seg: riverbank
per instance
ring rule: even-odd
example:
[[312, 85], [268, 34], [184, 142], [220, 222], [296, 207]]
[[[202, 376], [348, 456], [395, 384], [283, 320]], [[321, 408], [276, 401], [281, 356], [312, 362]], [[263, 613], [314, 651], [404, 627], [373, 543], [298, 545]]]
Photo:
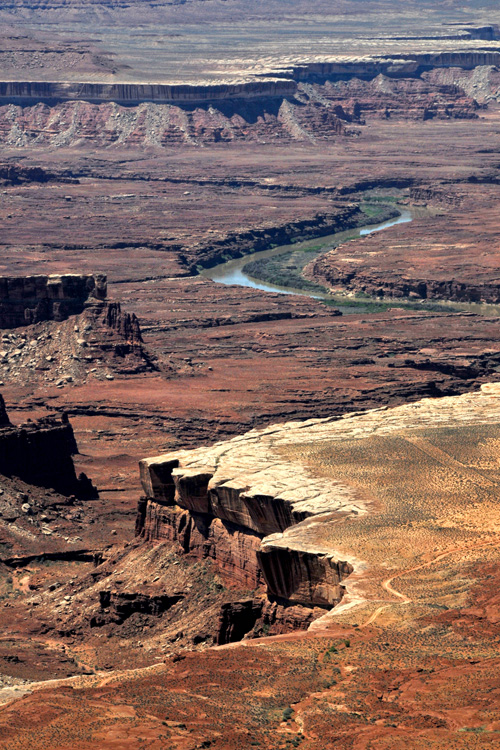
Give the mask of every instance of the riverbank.
[[346, 230], [323, 236], [300, 241], [296, 238], [286, 245], [272, 246], [262, 251], [248, 253], [243, 256], [201, 271], [201, 275], [218, 283], [247, 287], [285, 294], [303, 294], [317, 298], [329, 299], [331, 296], [324, 287], [309, 281], [301, 276], [301, 270], [314, 258], [349, 240], [354, 239], [374, 231], [379, 231], [399, 223], [412, 221], [412, 214], [408, 209], [374, 203], [362, 203], [360, 217], [354, 222], [354, 226]]

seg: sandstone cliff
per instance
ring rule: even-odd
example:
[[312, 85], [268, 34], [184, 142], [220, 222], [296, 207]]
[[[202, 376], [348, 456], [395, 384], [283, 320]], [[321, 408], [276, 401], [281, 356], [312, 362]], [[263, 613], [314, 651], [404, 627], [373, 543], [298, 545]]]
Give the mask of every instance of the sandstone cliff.
[[353, 570], [349, 562], [337, 560], [334, 554], [289, 540], [287, 530], [291, 528], [299, 529], [309, 518], [333, 512], [339, 516], [362, 511], [348, 491], [321, 479], [310, 479], [306, 486], [296, 480], [293, 474], [269, 449], [273, 441], [273, 433], [282, 428], [270, 428], [208, 448], [145, 459], [140, 464], [142, 484], [146, 494], [139, 507], [137, 533], [147, 540], [166, 539], [175, 542], [180, 550], [200, 558], [212, 558], [220, 572], [231, 584], [253, 588], [266, 584], [268, 597], [284, 604], [329, 608], [341, 600], [343, 592], [342, 581]]
[[147, 101], [161, 103], [182, 103], [269, 97], [282, 97], [295, 94], [296, 82], [286, 80], [265, 80], [236, 83], [205, 85], [173, 84], [118, 83], [62, 82], [12, 81], [0, 82], [0, 99], [12, 101], [57, 101], [80, 100], [92, 102], [113, 102], [129, 104], [136, 104]]
[[85, 474], [76, 475], [72, 457], [78, 450], [72, 427], [66, 415], [60, 420], [54, 417], [47, 417], [35, 423], [29, 422], [18, 427], [9, 424], [2, 397], [0, 395], [0, 474], [9, 477], [17, 477], [27, 483], [54, 489], [64, 495], [73, 495], [85, 499], [97, 496], [97, 491]]
[[106, 278], [103, 274], [89, 275], [66, 274], [62, 275], [15, 277], [0, 277], [0, 328], [13, 328], [49, 320], [62, 321], [73, 315], [81, 313], [88, 299], [105, 300], [107, 288]]
[[[343, 417], [287, 423], [252, 432], [211, 447], [175, 453], [142, 460], [140, 467], [146, 497], [141, 501], [137, 531], [145, 540], [167, 539], [174, 542], [179, 552], [189, 553], [196, 558], [211, 558], [224, 579], [235, 586], [255, 586], [256, 594], [222, 608], [219, 627], [219, 642], [226, 642], [247, 627], [246, 637], [262, 632], [263, 622], [292, 616], [291, 606], [328, 609], [340, 605], [324, 616], [323, 624], [358, 606], [370, 606], [376, 614], [389, 570], [398, 575], [401, 554], [415, 560], [428, 548], [433, 552], [442, 528], [436, 520], [449, 511], [451, 519], [465, 507], [470, 514], [472, 538], [479, 533], [485, 544], [492, 544], [490, 520], [478, 508], [478, 485], [490, 504], [495, 502], [494, 481], [474, 469], [475, 460], [489, 466], [485, 451], [495, 455], [500, 403], [498, 384], [487, 384], [476, 392], [456, 397], [423, 400], [413, 404], [349, 414]], [[413, 472], [425, 465], [430, 473], [416, 490]], [[457, 495], [454, 482], [458, 472], [465, 482], [462, 494]], [[400, 540], [403, 527], [403, 538], [414, 538], [415, 550]], [[303, 625], [310, 621], [310, 612], [299, 615]], [[456, 505], [444, 512], [443, 498]], [[440, 541], [450, 546], [454, 541], [445, 534]], [[461, 536], [462, 532], [451, 520], [449, 527]], [[386, 606], [402, 606], [385, 597]], [[266, 585], [266, 597], [262, 599], [261, 581]], [[380, 535], [382, 519], [388, 535]], [[346, 587], [350, 596], [340, 604]], [[381, 456], [392, 458], [380, 466]], [[284, 610], [271, 612], [271, 604]], [[420, 524], [427, 530], [422, 537]]]

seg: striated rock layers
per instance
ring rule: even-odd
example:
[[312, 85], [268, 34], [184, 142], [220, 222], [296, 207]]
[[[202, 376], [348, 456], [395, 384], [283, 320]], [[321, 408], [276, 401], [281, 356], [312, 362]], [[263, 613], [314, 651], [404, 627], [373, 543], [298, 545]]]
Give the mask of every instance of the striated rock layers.
[[72, 456], [78, 451], [72, 427], [66, 415], [60, 420], [54, 417], [47, 417], [35, 423], [30, 422], [18, 427], [10, 425], [2, 397], [0, 395], [0, 474], [9, 477], [18, 477], [27, 483], [54, 489], [61, 494], [72, 495], [85, 499], [96, 497], [98, 492], [86, 475], [81, 473], [77, 478]]
[[276, 80], [272, 80], [206, 85], [172, 84], [116, 83], [22, 81], [8, 81], [0, 82], [0, 99], [30, 101], [56, 101], [79, 100], [95, 102], [115, 102], [127, 104], [136, 104], [146, 101], [166, 103], [183, 103], [267, 97], [281, 97], [296, 93], [296, 83], [288, 80]]
[[276, 137], [283, 141], [302, 141], [315, 143], [318, 138], [356, 137], [361, 131], [351, 125], [363, 125], [371, 118], [423, 120], [474, 119], [485, 102], [499, 97], [498, 52], [469, 52], [446, 55], [417, 55], [412, 59], [370, 58], [317, 62], [278, 71], [280, 79], [268, 78], [240, 83], [213, 85], [172, 85], [79, 83], [11, 81], [0, 82], [0, 142], [16, 148], [31, 145], [122, 147], [151, 146], [161, 148], [183, 144], [197, 145], [230, 141], [261, 142]]
[[418, 77], [426, 72], [438, 69], [458, 68], [468, 70], [483, 66], [499, 66], [500, 54], [496, 49], [463, 49], [455, 51], [405, 55], [320, 59], [277, 69], [252, 80], [201, 84], [168, 83], [154, 84], [139, 82], [122, 83], [118, 82], [108, 83], [81, 81], [48, 81], [6, 80], [0, 81], [0, 99], [9, 102], [51, 102], [66, 101], [113, 102], [127, 104], [138, 104], [144, 102], [183, 104], [204, 103], [243, 99], [279, 98], [293, 96], [297, 90], [297, 82], [346, 81], [354, 78], [369, 80], [381, 75], [397, 79], [404, 77]]
[[[106, 300], [106, 277], [102, 274], [88, 275], [38, 276], [0, 278], [0, 328], [4, 328], [2, 335], [2, 348], [0, 352], [0, 378], [31, 384], [36, 378], [61, 384], [72, 382], [83, 382], [89, 375], [89, 370], [113, 377], [112, 373], [130, 374], [160, 369], [144, 345], [138, 319], [135, 315], [122, 310], [120, 302]], [[166, 372], [170, 367], [166, 361], [163, 368]]]
[[[342, 580], [352, 572], [352, 566], [330, 550], [300, 542], [300, 533], [289, 539], [287, 530], [307, 525], [314, 516], [334, 513], [340, 518], [346, 514], [362, 512], [362, 507], [354, 502], [350, 492], [323, 479], [297, 480], [292, 469], [271, 452], [274, 433], [283, 431], [281, 426], [254, 432], [208, 449], [198, 449], [146, 459], [140, 462], [141, 478], [146, 497], [140, 501], [136, 532], [147, 540], [166, 539], [176, 543], [182, 551], [200, 558], [211, 558], [223, 577], [234, 585], [256, 588], [265, 583], [269, 599], [281, 604], [329, 608], [341, 601], [343, 592]], [[265, 621], [271, 616], [264, 603], [256, 601], [242, 603], [235, 616], [248, 622], [263, 616]], [[220, 632], [227, 631], [229, 626], [224, 621]]]
[[14, 328], [44, 321], [52, 320], [60, 322], [83, 311], [85, 304], [88, 299], [105, 300], [107, 292], [106, 276], [102, 274], [88, 275], [67, 274], [61, 275], [14, 277], [0, 277], [0, 328]]

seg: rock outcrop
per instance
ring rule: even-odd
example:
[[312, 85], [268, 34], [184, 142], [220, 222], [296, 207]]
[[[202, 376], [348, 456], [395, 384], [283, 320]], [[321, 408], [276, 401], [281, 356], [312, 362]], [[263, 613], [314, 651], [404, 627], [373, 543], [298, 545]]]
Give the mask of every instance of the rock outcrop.
[[348, 513], [358, 513], [362, 510], [344, 488], [336, 488], [325, 480], [311, 479], [307, 486], [297, 482], [289, 468], [281, 464], [278, 457], [262, 449], [262, 437], [269, 448], [267, 437], [280, 428], [271, 428], [207, 448], [145, 459], [140, 463], [141, 477], [146, 496], [139, 505], [137, 533], [148, 540], [168, 539], [176, 543], [180, 551], [202, 558], [212, 558], [221, 575], [232, 585], [256, 588], [265, 583], [269, 599], [287, 605], [330, 608], [341, 600], [343, 592], [341, 581], [353, 570], [349, 562], [336, 560], [334, 555], [293, 541], [288, 544], [287, 529], [297, 528], [309, 518], [326, 513], [337, 513], [340, 517]]
[[90, 619], [90, 628], [101, 627], [109, 623], [120, 625], [132, 615], [138, 613], [159, 617], [183, 598], [183, 594], [173, 595], [163, 595], [151, 596], [138, 592], [118, 592], [110, 590], [100, 590], [100, 612]]
[[63, 275], [13, 277], [0, 277], [0, 328], [14, 328], [44, 321], [53, 320], [60, 322], [83, 311], [85, 304], [89, 299], [105, 300], [107, 291], [106, 277], [102, 274], [88, 275], [67, 274]]
[[18, 427], [9, 424], [3, 401], [0, 396], [0, 424], [0, 474], [9, 477], [17, 477], [27, 483], [54, 489], [64, 495], [72, 495], [84, 499], [97, 497], [97, 491], [86, 475], [82, 473], [77, 477], [72, 457], [78, 450], [72, 427], [66, 415], [61, 418], [48, 417], [35, 422], [29, 422]]
[[357, 136], [368, 118], [427, 120], [474, 119], [488, 100], [498, 98], [500, 82], [497, 70], [500, 54], [495, 51], [472, 50], [454, 53], [387, 58], [383, 57], [345, 59], [306, 63], [277, 71], [277, 75], [238, 83], [195, 85], [171, 85], [80, 83], [13, 81], [0, 82], [0, 142], [17, 148], [29, 145], [79, 146], [90, 143], [93, 147], [124, 147], [150, 146], [161, 148], [183, 144], [197, 145], [226, 141], [267, 142], [271, 138], [315, 143], [319, 139]]
[[[255, 594], [223, 607], [220, 614], [218, 643], [279, 631], [282, 627], [304, 627], [318, 616], [310, 611], [319, 607], [323, 613], [342, 601], [345, 586], [352, 595], [371, 564], [377, 569], [369, 574], [384, 576], [388, 565], [397, 571], [396, 558], [386, 556], [384, 544], [373, 550], [363, 537], [365, 524], [377, 526], [379, 514], [384, 512], [398, 530], [399, 516], [392, 517], [393, 508], [366, 513], [376, 497], [358, 481], [350, 481], [349, 470], [343, 472], [344, 462], [351, 462], [353, 452], [374, 462], [373, 445], [380, 451], [397, 450], [393, 461], [430, 461], [439, 473], [450, 471], [467, 477], [474, 498], [478, 482], [494, 494], [492, 481], [439, 447], [439, 436], [449, 435], [448, 427], [468, 437], [471, 429], [488, 433], [490, 423], [497, 423], [500, 405], [498, 384], [488, 384], [472, 394], [438, 399], [427, 399], [388, 410], [383, 408], [341, 417], [288, 423], [250, 432], [217, 445], [143, 460], [140, 467], [146, 498], [141, 502], [137, 533], [147, 540], [170, 539], [183, 551], [197, 558], [211, 557], [221, 576], [231, 585], [241, 586], [246, 571], [246, 583], [256, 588]], [[308, 467], [314, 465], [310, 455], [321, 456], [323, 469], [312, 476]], [[253, 567], [266, 587], [265, 595], [256, 576], [252, 583], [249, 564], [253, 553]], [[397, 512], [412, 513], [404, 502]], [[348, 555], [347, 548], [360, 554], [360, 560]], [[370, 469], [363, 479], [370, 485]], [[421, 492], [423, 514], [426, 492]], [[411, 493], [411, 480], [404, 484]], [[228, 537], [234, 538], [232, 548], [227, 541]], [[484, 530], [491, 528], [483, 518]], [[455, 497], [452, 484], [447, 489]], [[392, 483], [391, 490], [400, 499]]]
[[20, 382], [32, 382], [35, 376], [61, 384], [81, 381], [89, 375], [90, 362], [97, 369], [107, 368], [103, 375], [113, 376], [109, 370], [117, 373], [128, 374], [158, 369], [153, 357], [144, 346], [138, 319], [134, 314], [123, 311], [119, 302], [106, 300], [106, 276], [102, 274], [88, 275], [63, 275], [15, 277], [0, 277], [0, 329], [2, 329], [0, 359], [0, 375], [7, 380], [15, 379]]
[[324, 609], [319, 608], [315, 609], [298, 605], [290, 605], [273, 601], [264, 596], [260, 596], [253, 598], [248, 598], [235, 602], [228, 602], [221, 606], [216, 642], [218, 646], [250, 638], [272, 635], [276, 635], [297, 630], [304, 630], [316, 619], [324, 613]]
[[279, 69], [251, 80], [238, 82], [195, 84], [148, 84], [139, 82], [129, 83], [103, 83], [83, 81], [0, 81], [0, 99], [9, 103], [56, 102], [65, 101], [112, 102], [130, 105], [145, 102], [183, 104], [283, 97], [291, 97], [297, 92], [297, 82], [346, 81], [354, 78], [370, 80], [381, 74], [391, 78], [419, 77], [422, 73], [436, 69], [458, 68], [470, 70], [480, 66], [496, 66], [500, 64], [500, 53], [495, 50], [465, 49], [454, 51], [406, 55], [341, 58], [308, 62]]
[[211, 559], [224, 578], [238, 588], [254, 589], [263, 584], [263, 576], [257, 560], [257, 555], [263, 535], [242, 526], [225, 521], [210, 514], [184, 510], [173, 504], [168, 505], [143, 498], [139, 505], [136, 528], [137, 533], [147, 540], [164, 540], [172, 542], [180, 553], [190, 554], [199, 559]]

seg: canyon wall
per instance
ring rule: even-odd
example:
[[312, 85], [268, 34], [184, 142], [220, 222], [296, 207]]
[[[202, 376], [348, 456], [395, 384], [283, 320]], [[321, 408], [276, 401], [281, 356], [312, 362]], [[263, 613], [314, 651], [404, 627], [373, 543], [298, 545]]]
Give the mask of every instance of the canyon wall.
[[469, 70], [481, 66], [500, 66], [500, 53], [493, 50], [459, 50], [452, 52], [443, 52], [387, 57], [369, 57], [314, 61], [274, 70], [267, 74], [262, 74], [253, 80], [218, 84], [183, 84], [114, 83], [47, 81], [22, 81], [8, 80], [0, 81], [0, 100], [16, 103], [83, 101], [99, 103], [106, 102], [134, 105], [144, 102], [175, 104], [205, 103], [243, 99], [261, 99], [293, 97], [297, 90], [297, 82], [311, 82], [325, 80], [337, 81], [355, 78], [370, 80], [381, 74], [390, 77], [417, 77], [426, 71], [453, 67]]
[[64, 495], [74, 495], [83, 499], [97, 497], [97, 491], [85, 474], [76, 475], [72, 457], [78, 450], [72, 427], [66, 415], [60, 420], [54, 417], [48, 417], [36, 422], [29, 422], [18, 427], [9, 424], [2, 398], [0, 396], [0, 420], [3, 412], [3, 422], [0, 422], [0, 474], [9, 477], [17, 477], [30, 484], [53, 489]]
[[88, 299], [105, 300], [107, 291], [106, 277], [102, 274], [88, 275], [67, 274], [61, 275], [14, 277], [0, 277], [0, 328], [13, 328], [49, 320], [62, 321], [73, 315], [81, 313]]
[[423, 72], [435, 69], [455, 67], [470, 70], [479, 66], [496, 66], [500, 64], [500, 53], [496, 51], [472, 50], [462, 50], [450, 52], [422, 53], [409, 56], [403, 56], [355, 58], [343, 60], [310, 62], [273, 72], [284, 77], [289, 77], [296, 81], [333, 80], [348, 80], [352, 78], [371, 79], [381, 74], [390, 77], [417, 77]]
[[138, 104], [142, 102], [173, 103], [207, 102], [211, 101], [268, 97], [280, 97], [292, 95], [296, 92], [296, 82], [288, 80], [266, 80], [236, 83], [205, 85], [173, 84], [115, 83], [19, 81], [0, 81], [0, 99], [17, 102], [42, 101], [59, 101], [80, 100], [92, 102], [115, 102], [125, 104]]
[[1, 394], [0, 395], [0, 427], [2, 427], [10, 425], [10, 421], [7, 413], [4, 400]]
[[[136, 533], [146, 540], [169, 540], [175, 544], [179, 552], [188, 553], [199, 559], [211, 558], [222, 577], [231, 585], [255, 589], [265, 585], [268, 600], [286, 608], [292, 605], [329, 609], [341, 600], [343, 592], [342, 580], [353, 571], [349, 562], [336, 560], [334, 554], [296, 542], [290, 543], [286, 531], [292, 528], [297, 530], [312, 517], [328, 512], [345, 513], [352, 509], [344, 493], [336, 494], [325, 480], [311, 479], [307, 486], [297, 486], [288, 468], [282, 470], [278, 461], [267, 451], [261, 452], [261, 442], [251, 437], [262, 434], [255, 431], [241, 438], [219, 444], [210, 449], [200, 449], [146, 459], [140, 462], [141, 480], [146, 497], [139, 502]], [[262, 618], [263, 605], [256, 600], [236, 612], [249, 621], [257, 611]]]
[[201, 245], [195, 245], [182, 253], [181, 260], [193, 274], [199, 267], [208, 268], [230, 259], [238, 258], [250, 253], [268, 249], [271, 245], [286, 245], [299, 238], [303, 241], [331, 234], [353, 228], [360, 225], [361, 221], [365, 222], [366, 217], [356, 204], [347, 205], [340, 203], [332, 204], [335, 210], [327, 213], [317, 213], [313, 218], [300, 220], [277, 226], [229, 234], [223, 239]]
[[152, 146], [162, 148], [172, 145], [239, 141], [256, 142], [276, 138], [287, 141], [313, 141], [318, 138], [356, 137], [360, 132], [354, 125], [364, 125], [367, 117], [419, 120], [438, 119], [474, 119], [486, 101], [499, 97], [500, 80], [497, 67], [490, 61], [498, 58], [498, 53], [489, 53], [483, 58], [473, 58], [467, 66], [460, 56], [446, 58], [450, 65], [455, 62], [458, 67], [442, 67], [411, 61], [378, 59], [306, 64], [303, 69], [284, 71], [282, 81], [267, 80], [224, 86], [171, 87], [167, 86], [40, 83], [20, 82], [0, 82], [0, 142], [16, 147], [31, 145], [78, 146], [88, 143], [93, 147]]
[[[500, 303], [500, 282], [494, 277], [489, 281], [480, 279], [476, 282], [465, 275], [461, 278], [451, 277], [454, 269], [451, 265], [450, 278], [432, 278], [420, 276], [401, 261], [401, 255], [406, 252], [406, 258], [411, 257], [406, 247], [402, 245], [400, 257], [392, 256], [387, 253], [385, 263], [392, 267], [374, 265], [372, 256], [374, 244], [360, 244], [356, 247], [363, 249], [356, 255], [355, 245], [343, 258], [335, 251], [331, 251], [317, 258], [305, 267], [304, 277], [328, 288], [332, 292], [347, 292], [360, 294], [375, 298], [393, 300], [438, 300], [459, 303], [483, 303], [496, 305]], [[415, 195], [422, 199], [428, 194], [434, 202], [439, 203], [439, 197], [435, 193], [423, 191], [415, 191]]]

